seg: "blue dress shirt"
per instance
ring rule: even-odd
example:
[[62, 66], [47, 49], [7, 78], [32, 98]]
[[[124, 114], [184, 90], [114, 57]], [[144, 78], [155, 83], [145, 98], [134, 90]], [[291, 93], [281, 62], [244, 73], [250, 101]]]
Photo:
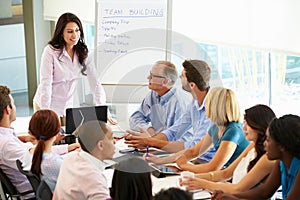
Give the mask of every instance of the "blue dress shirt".
[[[162, 132], [168, 137], [168, 141], [183, 141], [185, 149], [190, 148], [197, 144], [206, 134], [208, 130], [212, 123], [209, 118], [206, 117], [205, 106], [205, 100], [201, 106], [194, 98], [192, 102], [188, 107], [186, 111], [181, 118], [174, 123], [174, 125]], [[204, 160], [208, 162], [211, 160], [215, 153], [215, 149], [211, 147], [206, 153], [199, 157], [199, 159]], [[190, 128], [193, 131], [189, 131]]]
[[134, 130], [139, 131], [138, 126], [139, 126], [146, 130], [150, 127], [154, 129], [157, 134], [169, 127], [173, 125], [176, 120], [180, 118], [182, 113], [186, 108], [184, 100], [180, 97], [176, 91], [176, 88], [171, 88], [167, 93], [160, 97], [155, 91], [150, 91], [147, 95], [143, 100], [138, 110], [134, 112], [131, 116], [129, 120], [130, 128]]

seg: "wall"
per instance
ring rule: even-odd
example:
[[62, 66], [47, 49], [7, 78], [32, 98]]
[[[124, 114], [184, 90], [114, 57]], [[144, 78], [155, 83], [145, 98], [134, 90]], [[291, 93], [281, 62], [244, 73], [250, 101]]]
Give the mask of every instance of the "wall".
[[3, 84], [9, 86], [13, 93], [19, 92], [23, 92], [27, 91], [26, 61], [25, 47], [24, 34], [24, 24], [14, 24], [12, 25], [4, 25], [0, 26], [0, 42], [1, 46], [0, 51], [0, 67], [1, 71], [0, 76], [0, 84]]

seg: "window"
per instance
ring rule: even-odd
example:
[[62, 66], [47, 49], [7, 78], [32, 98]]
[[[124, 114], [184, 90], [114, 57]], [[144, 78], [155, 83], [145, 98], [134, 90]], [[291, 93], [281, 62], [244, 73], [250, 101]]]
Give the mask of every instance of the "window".
[[0, 25], [5, 25], [12, 24], [23, 23], [23, 15], [22, 0], [1, 0], [0, 3]]
[[[199, 45], [208, 57], [202, 54], [204, 53], [193, 54], [194, 49], [190, 48], [183, 48], [183, 43], [172, 44], [172, 50], [178, 48], [183, 50], [179, 51], [182, 59], [191, 58], [202, 59], [208, 62], [213, 69], [212, 79], [220, 79], [216, 85], [221, 85], [233, 89], [239, 97], [242, 109], [252, 106], [259, 103], [270, 105], [278, 116], [290, 113], [300, 115], [300, 109], [297, 103], [300, 99], [300, 57], [294, 56], [300, 54], [299, 43], [299, 30], [297, 25], [299, 21], [299, 13], [296, 8], [300, 5], [300, 1], [269, 1], [247, 0], [243, 1], [235, 0], [224, 1], [189, 0], [185, 1], [172, 1], [172, 31], [181, 34], [186, 38], [189, 38]], [[177, 58], [172, 57], [172, 61], [179, 66], [182, 65], [178, 55]], [[283, 52], [293, 52], [295, 55], [290, 55]]]
[[291, 114], [295, 114], [300, 115], [300, 109], [299, 105], [300, 99], [300, 57], [286, 55], [284, 54], [277, 54], [273, 53], [275, 54], [271, 54], [271, 62], [272, 70], [271, 68], [272, 80], [272, 84], [271, 88], [272, 92], [271, 104], [275, 109], [279, 116], [290, 113]]
[[[271, 106], [275, 113], [279, 116], [290, 113], [293, 114], [300, 114], [300, 108], [298, 105], [300, 101], [300, 57], [286, 55], [260, 50], [246, 48], [227, 46], [198, 43], [200, 50], [206, 53], [202, 58], [195, 58], [198, 59], [202, 59], [209, 63], [212, 68], [212, 83], [217, 79], [221, 79], [214, 86], [223, 86], [234, 90], [239, 98], [242, 110], [258, 104], [265, 104]], [[182, 61], [183, 60], [172, 58], [172, 60], [176, 65], [181, 67]], [[180, 48], [181, 46], [177, 44], [175, 48]]]
[[[219, 75], [221, 79], [222, 86], [230, 88], [235, 91], [240, 101], [241, 107], [243, 110], [256, 104], [268, 104], [269, 102], [268, 86], [269, 82], [269, 75], [267, 57], [267, 52], [256, 50], [244, 48], [236, 47], [216, 46], [216, 48], [210, 48], [210, 49], [218, 52], [213, 53], [207, 53], [212, 56], [216, 56], [211, 60], [215, 60]], [[212, 80], [217, 77], [212, 76]]]

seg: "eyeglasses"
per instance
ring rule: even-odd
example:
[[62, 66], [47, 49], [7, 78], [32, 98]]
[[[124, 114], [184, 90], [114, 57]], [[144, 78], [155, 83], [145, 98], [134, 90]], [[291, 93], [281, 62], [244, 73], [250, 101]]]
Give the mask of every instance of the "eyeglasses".
[[150, 70], [150, 73], [148, 77], [151, 79], [154, 77], [155, 78], [166, 78], [166, 77], [158, 75], [153, 75]]

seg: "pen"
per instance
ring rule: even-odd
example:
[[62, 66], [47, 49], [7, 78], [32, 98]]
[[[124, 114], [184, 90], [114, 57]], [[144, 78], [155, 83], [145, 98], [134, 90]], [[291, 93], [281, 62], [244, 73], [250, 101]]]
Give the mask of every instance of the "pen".
[[146, 150], [146, 157], [148, 157], [148, 155], [149, 149], [147, 145]]

